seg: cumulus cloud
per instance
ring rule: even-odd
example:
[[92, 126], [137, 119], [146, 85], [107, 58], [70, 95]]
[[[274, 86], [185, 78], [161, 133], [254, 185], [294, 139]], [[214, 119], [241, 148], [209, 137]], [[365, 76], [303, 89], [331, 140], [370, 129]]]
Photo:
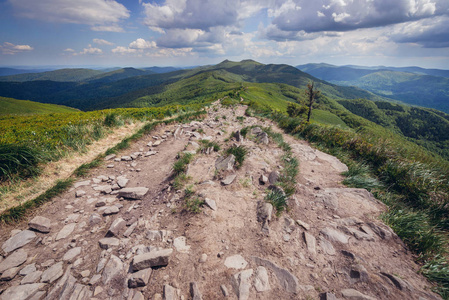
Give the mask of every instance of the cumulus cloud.
[[101, 49], [93, 47], [89, 43], [88, 47], [83, 49], [84, 50], [78, 53], [80, 55], [94, 55], [103, 54], [103, 51]]
[[8, 42], [4, 42], [3, 45], [0, 45], [0, 51], [4, 54], [13, 55], [21, 52], [25, 52], [33, 50], [34, 48], [28, 45], [16, 45], [12, 43]]
[[95, 44], [102, 45], [106, 45], [110, 46], [114, 45], [114, 43], [107, 41], [103, 39], [94, 38], [93, 41]]
[[134, 49], [147, 49], [156, 48], [156, 43], [153, 41], [147, 41], [141, 38], [138, 38], [138, 39], [134, 41], [129, 44], [129, 48]]
[[136, 53], [137, 51], [136, 49], [132, 49], [128, 47], [119, 46], [111, 50], [113, 54], [114, 53], [121, 54], [125, 54]]
[[130, 15], [128, 9], [123, 5], [113, 0], [38, 0], [8, 0], [17, 15], [28, 18], [51, 22], [65, 23], [86, 24], [91, 26], [92, 30], [101, 31], [124, 31], [118, 24], [122, 20], [129, 18]]

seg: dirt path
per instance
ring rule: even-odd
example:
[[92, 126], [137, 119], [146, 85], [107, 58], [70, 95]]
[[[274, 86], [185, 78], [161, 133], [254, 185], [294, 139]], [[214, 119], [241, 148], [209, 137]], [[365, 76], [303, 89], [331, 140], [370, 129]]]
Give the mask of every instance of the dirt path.
[[[34, 216], [14, 228], [5, 227], [0, 230], [0, 241], [5, 258], [0, 263], [1, 299], [222, 299], [231, 299], [441, 299], [429, 291], [430, 285], [417, 272], [418, 268], [402, 243], [389, 228], [377, 219], [385, 208], [365, 190], [345, 188], [340, 173], [347, 168], [335, 158], [312, 148], [306, 143], [284, 135], [301, 167], [295, 184], [297, 191], [289, 200], [289, 210], [277, 218], [273, 213], [266, 229], [258, 219], [263, 214], [256, 208], [267, 192], [267, 184], [261, 185], [258, 178], [281, 170], [282, 150], [272, 141], [265, 145], [250, 139], [238, 142], [229, 138], [231, 132], [253, 125], [264, 127], [273, 124], [252, 117], [236, 118], [244, 115], [245, 107], [230, 110], [215, 106], [204, 121], [157, 128], [127, 150], [91, 172], [85, 181], [78, 182], [72, 190], [58, 197], [35, 212], [36, 219], [28, 225]], [[214, 164], [223, 152], [197, 153], [188, 168], [189, 183], [199, 199], [208, 199], [198, 215], [185, 211], [184, 191], [176, 191], [172, 186], [171, 169], [179, 152], [195, 150], [199, 138], [212, 139], [225, 148], [233, 144], [244, 145], [249, 151], [241, 168], [217, 172]], [[237, 175], [231, 184], [225, 185], [219, 182], [229, 175]]]

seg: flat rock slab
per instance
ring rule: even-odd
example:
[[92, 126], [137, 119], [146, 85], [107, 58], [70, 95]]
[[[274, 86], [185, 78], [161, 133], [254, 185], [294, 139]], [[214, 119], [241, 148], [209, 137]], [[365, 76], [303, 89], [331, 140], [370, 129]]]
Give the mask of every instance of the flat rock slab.
[[223, 156], [218, 158], [215, 163], [215, 168], [219, 171], [223, 170], [224, 171], [228, 170], [232, 170], [234, 166], [235, 162], [235, 156], [232, 154], [226, 157]]
[[108, 230], [107, 235], [110, 236], [119, 236], [120, 232], [124, 231], [123, 230], [126, 226], [126, 220], [125, 222], [122, 218], [118, 218], [114, 220]]
[[251, 283], [250, 279], [253, 273], [253, 269], [250, 269], [239, 272], [232, 277], [232, 279], [231, 283], [239, 300], [245, 300], [249, 299], [249, 295], [250, 291]]
[[312, 235], [306, 232], [303, 232], [304, 241], [305, 241], [307, 248], [310, 253], [316, 254], [316, 238]]
[[263, 266], [272, 270], [278, 278], [279, 282], [284, 289], [288, 292], [293, 293], [297, 293], [299, 289], [299, 282], [296, 276], [295, 276], [289, 272], [289, 271], [278, 266], [274, 263], [268, 260], [257, 257], [253, 256], [255, 257], [252, 257], [256, 264]]
[[149, 189], [145, 187], [135, 187], [131, 188], [124, 188], [119, 191], [118, 195], [127, 199], [138, 200], [143, 198], [148, 191]]
[[82, 248], [80, 247], [76, 247], [67, 251], [64, 255], [62, 259], [64, 261], [71, 261], [76, 257], [81, 254]]
[[270, 290], [271, 288], [269, 284], [269, 278], [267, 270], [262, 266], [258, 266], [255, 272], [255, 275], [254, 286], [257, 292], [262, 292]]
[[338, 242], [343, 244], [347, 244], [349, 240], [349, 236], [339, 231], [329, 227], [328, 227], [321, 230], [321, 234], [328, 240], [332, 242]]
[[360, 292], [354, 289], [345, 289], [341, 291], [342, 295], [347, 299], [364, 300], [376, 300], [376, 298], [371, 297]]
[[1, 294], [0, 299], [3, 300], [19, 300], [28, 299], [37, 292], [45, 286], [45, 284], [43, 283], [32, 283], [34, 284], [29, 284], [23, 285], [13, 286], [9, 288]]
[[244, 269], [247, 265], [248, 264], [247, 262], [241, 255], [237, 254], [226, 258], [225, 262], [224, 263], [227, 268], [242, 269]]
[[[123, 268], [123, 264], [121, 260], [117, 256], [113, 255], [112, 254], [109, 260], [104, 269], [102, 276], [102, 280], [103, 284], [107, 284], [112, 281], [115, 277], [122, 273]], [[122, 288], [122, 286], [119, 287]]]
[[43, 233], [47, 233], [50, 232], [51, 228], [51, 223], [50, 219], [40, 216], [36, 216], [28, 224], [30, 228], [38, 231]]
[[21, 281], [22, 286], [24, 284], [36, 283], [40, 281], [41, 276], [43, 272], [41, 271], [36, 271], [26, 275]]
[[58, 262], [43, 272], [41, 279], [41, 282], [46, 283], [52, 283], [58, 279], [63, 275], [63, 262]]
[[134, 273], [131, 276], [128, 280], [128, 287], [131, 288], [135, 288], [145, 286], [148, 284], [152, 272], [152, 268], [147, 268]]
[[181, 253], [188, 253], [190, 250], [191, 246], [186, 245], [186, 237], [182, 236], [174, 239], [173, 244], [177, 251]]
[[100, 248], [107, 250], [108, 249], [112, 247], [116, 247], [119, 246], [120, 242], [120, 240], [116, 238], [110, 237], [112, 238], [104, 238], [99, 240], [99, 244]]
[[9, 269], [4, 272], [3, 273], [0, 277], [0, 281], [9, 281], [13, 279], [18, 273], [20, 269], [19, 267], [14, 267]]
[[164, 266], [168, 265], [170, 256], [174, 249], [161, 249], [163, 250], [153, 251], [135, 256], [132, 263], [133, 270], [139, 271], [147, 268], [154, 267]]
[[2, 248], [4, 252], [8, 253], [17, 249], [29, 243], [36, 238], [36, 234], [32, 231], [28, 230], [24, 230], [9, 238], [4, 244], [3, 242]]
[[71, 223], [66, 225], [61, 229], [57, 235], [55, 240], [57, 241], [61, 239], [67, 238], [74, 230], [76, 226], [76, 223]]
[[0, 263], [0, 273], [2, 273], [7, 270], [21, 265], [22, 264], [27, 260], [27, 253], [24, 249], [19, 249], [10, 255]]
[[220, 182], [224, 185], [230, 185], [235, 179], [237, 175], [235, 174], [231, 175], [225, 176], [227, 177]]
[[215, 200], [209, 199], [210, 198], [205, 198], [205, 204], [210, 208], [215, 211], [217, 211], [217, 206]]

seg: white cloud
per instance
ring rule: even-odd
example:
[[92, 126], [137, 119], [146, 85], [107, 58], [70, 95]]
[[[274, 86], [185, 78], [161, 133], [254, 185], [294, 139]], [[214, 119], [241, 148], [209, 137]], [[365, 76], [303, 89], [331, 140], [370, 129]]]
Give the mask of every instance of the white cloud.
[[67, 48], [62, 51], [67, 52], [68, 52], [72, 53], [76, 51], [75, 50], [71, 48]]
[[21, 52], [25, 52], [33, 50], [34, 48], [28, 45], [16, 45], [12, 43], [8, 42], [4, 42], [3, 45], [0, 45], [0, 51], [4, 54], [13, 55]]
[[110, 46], [114, 45], [114, 43], [107, 41], [103, 39], [94, 38], [93, 41], [95, 43], [99, 45], [106, 45]]
[[129, 48], [136, 49], [147, 49], [156, 48], [156, 42], [152, 41], [147, 41], [141, 38], [138, 38], [138, 39], [134, 41], [129, 44]]
[[114, 0], [24, 0], [8, 0], [18, 15], [27, 18], [50, 22], [66, 23], [85, 24], [90, 25], [92, 30], [101, 31], [123, 31], [118, 24], [121, 20], [127, 19], [130, 15], [128, 9], [123, 5]]
[[113, 52], [111, 53], [124, 54], [128, 54], [135, 53], [138, 51], [135, 49], [131, 49], [127, 47], [119, 46], [111, 50]]
[[98, 48], [92, 47], [92, 45], [88, 45], [88, 47], [83, 49], [84, 50], [78, 53], [80, 55], [94, 55], [103, 54], [103, 52], [102, 50]]

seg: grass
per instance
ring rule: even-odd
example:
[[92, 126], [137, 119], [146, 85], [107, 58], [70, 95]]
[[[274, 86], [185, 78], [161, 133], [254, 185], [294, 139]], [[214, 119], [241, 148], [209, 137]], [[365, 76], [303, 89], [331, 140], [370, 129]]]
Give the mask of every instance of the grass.
[[241, 146], [232, 146], [227, 149], [226, 149], [225, 153], [228, 155], [233, 154], [235, 157], [236, 164], [236, 168], [240, 168], [242, 165], [245, 159], [248, 152], [248, 151], [245, 147]]
[[287, 197], [285, 194], [278, 190], [270, 190], [266, 196], [265, 199], [267, 202], [271, 203], [276, 210], [276, 215], [278, 218], [287, 207]]
[[36, 150], [28, 146], [11, 144], [0, 145], [0, 182], [10, 180], [13, 175], [20, 178], [25, 178], [34, 176], [38, 175], [40, 171], [39, 164], [42, 159], [42, 155]]
[[217, 142], [208, 140], [201, 140], [199, 141], [200, 147], [198, 150], [200, 152], [207, 149], [212, 147], [213, 149], [213, 151], [218, 152], [221, 148], [219, 144]]
[[192, 185], [191, 185], [184, 189], [184, 210], [188, 212], [196, 214], [201, 212], [201, 208], [204, 203], [204, 201], [199, 198], [200, 197], [195, 196], [195, 192]]
[[179, 153], [178, 156], [179, 157], [177, 161], [173, 164], [173, 171], [176, 176], [180, 175], [181, 174], [185, 174], [187, 171], [188, 165], [192, 160], [194, 156], [192, 153], [187, 153], [189, 152], [185, 153]]

